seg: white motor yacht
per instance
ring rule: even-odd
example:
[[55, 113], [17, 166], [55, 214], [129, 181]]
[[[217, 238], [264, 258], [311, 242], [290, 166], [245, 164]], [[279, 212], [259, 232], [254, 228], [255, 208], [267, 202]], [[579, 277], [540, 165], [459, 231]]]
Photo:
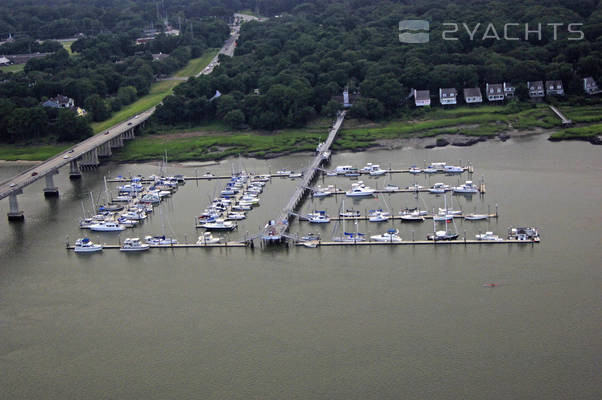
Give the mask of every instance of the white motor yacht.
[[77, 253], [89, 253], [93, 252], [102, 251], [103, 247], [103, 246], [99, 244], [95, 244], [88, 238], [79, 238], [75, 243], [74, 251]]
[[464, 169], [462, 167], [449, 165], [445, 165], [443, 168], [444, 172], [449, 173], [460, 173], [464, 172]]
[[126, 238], [123, 243], [123, 244], [120, 249], [120, 251], [126, 252], [130, 252], [145, 251], [149, 249], [151, 245], [144, 243], [142, 243], [139, 238]]
[[235, 223], [231, 221], [227, 221], [223, 219], [218, 219], [216, 220], [211, 222], [206, 222], [200, 226], [208, 230], [223, 231], [229, 231], [233, 230], [237, 228], [237, 226]]
[[111, 221], [101, 221], [101, 222], [89, 226], [89, 229], [93, 231], [102, 232], [114, 232], [126, 230], [124, 226], [118, 223]]
[[400, 236], [398, 235], [399, 231], [396, 229], [389, 229], [388, 231], [382, 234], [378, 235], [371, 236], [371, 240], [379, 242], [401, 242], [402, 240]]
[[472, 221], [479, 220], [485, 220], [489, 218], [490, 217], [486, 214], [479, 214], [474, 213], [464, 216], [465, 221], [466, 220]]
[[221, 238], [212, 236], [211, 232], [205, 232], [204, 234], [199, 236], [198, 238], [197, 245], [210, 244], [215, 244], [220, 242]]
[[326, 213], [325, 211], [316, 211], [316, 212], [308, 214], [305, 217], [309, 223], [328, 223], [330, 222], [330, 218]]
[[418, 174], [423, 172], [422, 169], [419, 168], [415, 166], [411, 166], [409, 169], [409, 173], [414, 174]]
[[423, 222], [425, 219], [424, 214], [423, 216], [419, 210], [404, 210], [400, 212], [400, 219], [405, 222]]
[[443, 183], [436, 183], [432, 186], [434, 187], [429, 188], [429, 192], [432, 193], [438, 194], [442, 194], [446, 192], [446, 190], [449, 190], [450, 186]]
[[457, 187], [453, 187], [452, 189], [454, 193], [466, 193], [470, 194], [477, 193], [479, 192], [478, 187], [471, 181], [467, 181], [463, 184]]
[[246, 219], [246, 216], [244, 212], [229, 212], [227, 216], [227, 220], [242, 220]]
[[493, 241], [499, 241], [504, 240], [497, 235], [494, 235], [493, 232], [489, 231], [488, 231], [483, 234], [479, 234], [475, 235], [476, 240]]
[[388, 221], [391, 215], [389, 212], [381, 210], [371, 210], [369, 213], [369, 222], [384, 222]]
[[316, 197], [326, 197], [332, 195], [336, 190], [336, 188], [332, 185], [328, 185], [328, 187], [324, 188], [320, 186], [316, 187], [312, 192], [313, 196]]
[[361, 181], [355, 183], [353, 183], [351, 188], [352, 189], [346, 192], [346, 196], [351, 197], [366, 197], [371, 196], [374, 194], [375, 190], [367, 186]]
[[145, 236], [145, 242], [151, 245], [168, 245], [177, 244], [178, 242], [176, 239], [167, 237], [165, 235], [157, 236], [153, 236], [147, 235], [149, 236]]

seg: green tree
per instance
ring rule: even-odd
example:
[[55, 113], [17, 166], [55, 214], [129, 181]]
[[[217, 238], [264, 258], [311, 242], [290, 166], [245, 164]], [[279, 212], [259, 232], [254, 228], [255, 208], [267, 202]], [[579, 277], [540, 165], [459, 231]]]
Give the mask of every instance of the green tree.
[[245, 116], [243, 112], [239, 109], [235, 109], [226, 113], [224, 117], [224, 122], [230, 126], [232, 128], [239, 128], [244, 124], [245, 120]]
[[94, 122], [102, 121], [110, 117], [110, 110], [107, 102], [103, 99], [97, 94], [93, 94], [87, 98], [84, 103], [86, 111], [91, 114]]

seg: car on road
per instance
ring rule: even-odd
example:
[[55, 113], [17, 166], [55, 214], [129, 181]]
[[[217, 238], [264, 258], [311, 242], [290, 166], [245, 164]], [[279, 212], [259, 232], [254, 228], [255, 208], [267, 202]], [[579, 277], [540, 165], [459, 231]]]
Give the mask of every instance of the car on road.
[[75, 152], [74, 151], [74, 149], [72, 149], [68, 152], [71, 153]]
[[127, 125], [128, 125], [128, 126], [133, 124], [130, 122], [129, 121]]
[[31, 176], [37, 176], [38, 174], [38, 173], [34, 171], [34, 172], [31, 173]]
[[135, 119], [139, 118], [139, 115], [137, 115], [134, 117]]
[[67, 159], [71, 157], [69, 156], [71, 155], [67, 154], [63, 156], [63, 159]]
[[109, 131], [108, 131], [103, 134], [106, 135], [107, 135], [111, 132]]
[[17, 185], [14, 183], [12, 183], [8, 186], [10, 187], [14, 187]]

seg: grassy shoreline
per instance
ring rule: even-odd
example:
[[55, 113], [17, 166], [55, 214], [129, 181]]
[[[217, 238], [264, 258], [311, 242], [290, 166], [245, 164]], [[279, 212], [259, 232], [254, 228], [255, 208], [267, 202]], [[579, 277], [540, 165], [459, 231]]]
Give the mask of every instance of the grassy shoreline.
[[[347, 119], [332, 149], [357, 151], [381, 146], [383, 141], [422, 140], [426, 143], [434, 143], [437, 137], [457, 138], [458, 142], [471, 143], [483, 138], [487, 139], [536, 132], [550, 134], [550, 140], [587, 140], [595, 144], [602, 130], [602, 106], [588, 106], [560, 107], [563, 111], [580, 125], [566, 129], [561, 128], [560, 120], [544, 105], [533, 106], [526, 104], [512, 110], [505, 106], [458, 107], [451, 109], [434, 109], [403, 118], [376, 122]], [[283, 130], [275, 132], [245, 131], [232, 131], [220, 121], [212, 121], [199, 126], [188, 126], [168, 127], [155, 125], [150, 128], [151, 132], [138, 136], [136, 140], [128, 142], [122, 150], [114, 153], [113, 160], [121, 162], [139, 162], [161, 159], [166, 150], [172, 161], [201, 161], [218, 160], [237, 154], [258, 158], [270, 158], [297, 152], [313, 151], [317, 143], [325, 139], [331, 123], [331, 119], [317, 119], [304, 128]], [[0, 146], [0, 159], [11, 160], [43, 160], [64, 150], [68, 144], [35, 146]]]

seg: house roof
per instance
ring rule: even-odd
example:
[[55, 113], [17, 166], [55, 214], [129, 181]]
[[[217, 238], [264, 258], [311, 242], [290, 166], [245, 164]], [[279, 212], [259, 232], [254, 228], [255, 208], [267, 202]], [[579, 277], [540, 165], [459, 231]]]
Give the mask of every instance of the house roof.
[[157, 54], [152, 54], [153, 61], [159, 61], [164, 59], [170, 56], [168, 55], [170, 54], [159, 53], [155, 53]]
[[463, 90], [464, 96], [465, 98], [470, 97], [482, 97], [481, 91], [479, 87], [474, 87], [476, 88], [464, 88]]
[[415, 100], [419, 101], [430, 100], [430, 91], [428, 90], [415, 90], [414, 94]]
[[456, 88], [440, 88], [440, 95], [446, 97], [451, 97], [451, 94], [455, 95], [453, 96], [457, 95], [457, 91]]
[[562, 81], [560, 80], [550, 80], [546, 81], [546, 86], [553, 85], [557, 87], [558, 86], [560, 86], [562, 89]]
[[543, 81], [537, 81], [529, 82], [528, 80], [527, 85], [530, 90], [533, 86], [536, 89], [543, 89]]
[[596, 82], [593, 77], [588, 77], [584, 78], [585, 83], [588, 85], [595, 85], [596, 83]]
[[11, 61], [7, 58], [4, 56], [0, 56], [0, 64], [10, 63]]
[[501, 83], [499, 84], [487, 84], [487, 91], [489, 92], [496, 93], [499, 88], [500, 92], [503, 90], [503, 86]]

